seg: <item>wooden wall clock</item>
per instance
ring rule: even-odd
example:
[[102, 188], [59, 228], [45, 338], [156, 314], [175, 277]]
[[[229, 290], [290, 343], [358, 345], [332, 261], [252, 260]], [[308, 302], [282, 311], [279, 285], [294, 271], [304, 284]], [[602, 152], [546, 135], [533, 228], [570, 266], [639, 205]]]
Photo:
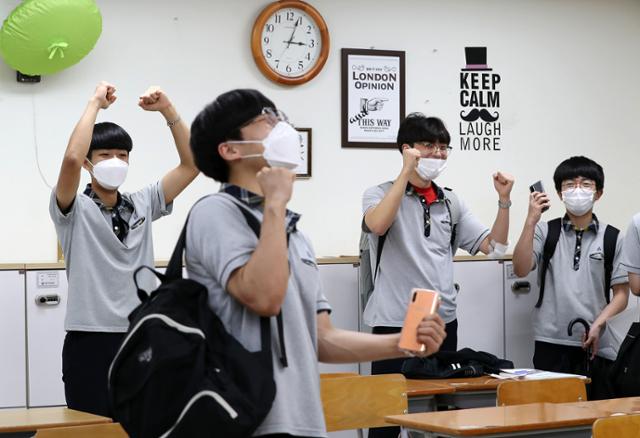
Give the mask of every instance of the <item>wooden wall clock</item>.
[[265, 7], [257, 18], [253, 27], [251, 42], [252, 53], [256, 63], [261, 72], [272, 81], [289, 85], [296, 85], [308, 82], [320, 72], [328, 58], [329, 46], [329, 35], [326, 23], [321, 15], [313, 6], [300, 0], [280, 0], [272, 3]]

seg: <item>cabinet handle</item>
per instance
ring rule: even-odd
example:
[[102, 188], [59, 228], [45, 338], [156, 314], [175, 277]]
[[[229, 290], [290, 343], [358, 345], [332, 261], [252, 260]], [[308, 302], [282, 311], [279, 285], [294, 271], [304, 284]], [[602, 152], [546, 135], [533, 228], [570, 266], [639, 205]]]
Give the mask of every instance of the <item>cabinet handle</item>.
[[40, 306], [56, 306], [61, 303], [60, 302], [60, 296], [57, 294], [46, 294], [42, 295], [37, 295], [35, 298], [36, 304]]
[[458, 292], [459, 294], [460, 289], [460, 285], [458, 283], [454, 283], [454, 288], [457, 294]]
[[512, 283], [511, 288], [512, 292], [517, 293], [527, 293], [531, 291], [531, 287], [530, 282], [526, 281], [516, 281]]

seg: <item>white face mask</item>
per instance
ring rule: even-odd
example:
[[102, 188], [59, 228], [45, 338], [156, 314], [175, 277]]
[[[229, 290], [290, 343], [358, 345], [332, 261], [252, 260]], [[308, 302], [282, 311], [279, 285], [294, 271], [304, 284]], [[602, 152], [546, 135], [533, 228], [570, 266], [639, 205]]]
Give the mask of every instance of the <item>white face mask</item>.
[[587, 213], [593, 208], [595, 196], [595, 191], [584, 189], [580, 187], [572, 190], [567, 190], [562, 192], [562, 199], [568, 211], [576, 216], [582, 216]]
[[92, 166], [93, 170], [90, 172], [99, 184], [104, 188], [108, 190], [117, 190], [120, 185], [125, 181], [128, 170], [128, 164], [116, 157], [114, 157], [109, 159], [101, 161], [94, 165], [87, 158], [87, 162]]
[[420, 158], [418, 165], [416, 169], [418, 174], [422, 179], [431, 181], [435, 179], [443, 172], [447, 165], [447, 160], [430, 158]]
[[266, 160], [270, 167], [283, 167], [291, 170], [299, 166], [301, 163], [300, 149], [301, 141], [299, 133], [288, 123], [279, 121], [263, 141], [248, 140], [240, 141], [227, 141], [227, 143], [244, 144], [249, 144], [262, 143], [265, 149], [262, 154], [253, 154], [244, 156], [241, 158], [251, 158], [262, 157]]

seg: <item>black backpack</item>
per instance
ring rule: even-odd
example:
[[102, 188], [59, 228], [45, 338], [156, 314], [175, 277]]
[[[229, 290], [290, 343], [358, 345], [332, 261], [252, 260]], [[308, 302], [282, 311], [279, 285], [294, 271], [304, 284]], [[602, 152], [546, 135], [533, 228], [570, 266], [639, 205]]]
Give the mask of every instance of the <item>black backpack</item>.
[[640, 395], [640, 376], [638, 370], [640, 370], [640, 323], [634, 322], [631, 326], [625, 338], [620, 347], [617, 357], [609, 371], [609, 380], [613, 394], [617, 397], [628, 397]]
[[[538, 301], [534, 307], [538, 308], [541, 306], [544, 295], [546, 276], [550, 261], [555, 251], [560, 235], [562, 223], [559, 217], [548, 222], [548, 233], [544, 244], [541, 264], [540, 269], [540, 284]], [[619, 230], [611, 225], [607, 225], [605, 231], [603, 240], [604, 266], [605, 271], [604, 292], [606, 303], [609, 304], [610, 300], [611, 279], [613, 268], [613, 263]]]
[[[261, 351], [249, 352], [232, 336], [226, 331], [224, 325], [208, 306], [208, 293], [206, 287], [195, 281], [182, 278], [182, 258], [185, 246], [187, 222], [183, 229], [164, 275], [143, 265], [133, 273], [141, 304], [129, 315], [130, 325], [126, 336], [110, 367], [108, 379], [111, 408], [114, 416], [132, 438], [224, 437], [229, 438], [250, 436], [261, 423], [270, 410], [276, 393], [272, 362], [270, 320], [265, 317], [261, 318]], [[136, 276], [143, 269], [150, 269], [161, 281], [161, 285], [149, 295], [138, 287]], [[248, 221], [249, 213], [239, 206]]]

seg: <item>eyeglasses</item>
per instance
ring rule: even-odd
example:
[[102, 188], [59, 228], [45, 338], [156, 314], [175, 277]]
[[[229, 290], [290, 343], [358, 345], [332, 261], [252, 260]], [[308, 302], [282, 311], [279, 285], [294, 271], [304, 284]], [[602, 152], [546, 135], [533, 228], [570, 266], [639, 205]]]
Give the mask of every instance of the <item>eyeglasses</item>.
[[577, 181], [568, 181], [562, 182], [561, 187], [562, 191], [573, 190], [579, 187], [586, 190], [591, 190], [596, 191], [596, 185], [595, 181], [591, 180], [579, 180]]
[[451, 146], [434, 143], [426, 142], [415, 142], [414, 145], [420, 145], [430, 154], [437, 152], [444, 156], [448, 156], [452, 152], [453, 148]]
[[251, 119], [240, 126], [239, 129], [243, 128], [253, 123], [257, 120], [261, 118], [265, 120], [274, 127], [278, 122], [285, 122], [290, 124], [289, 120], [285, 113], [278, 109], [270, 107], [264, 107], [259, 115]]

